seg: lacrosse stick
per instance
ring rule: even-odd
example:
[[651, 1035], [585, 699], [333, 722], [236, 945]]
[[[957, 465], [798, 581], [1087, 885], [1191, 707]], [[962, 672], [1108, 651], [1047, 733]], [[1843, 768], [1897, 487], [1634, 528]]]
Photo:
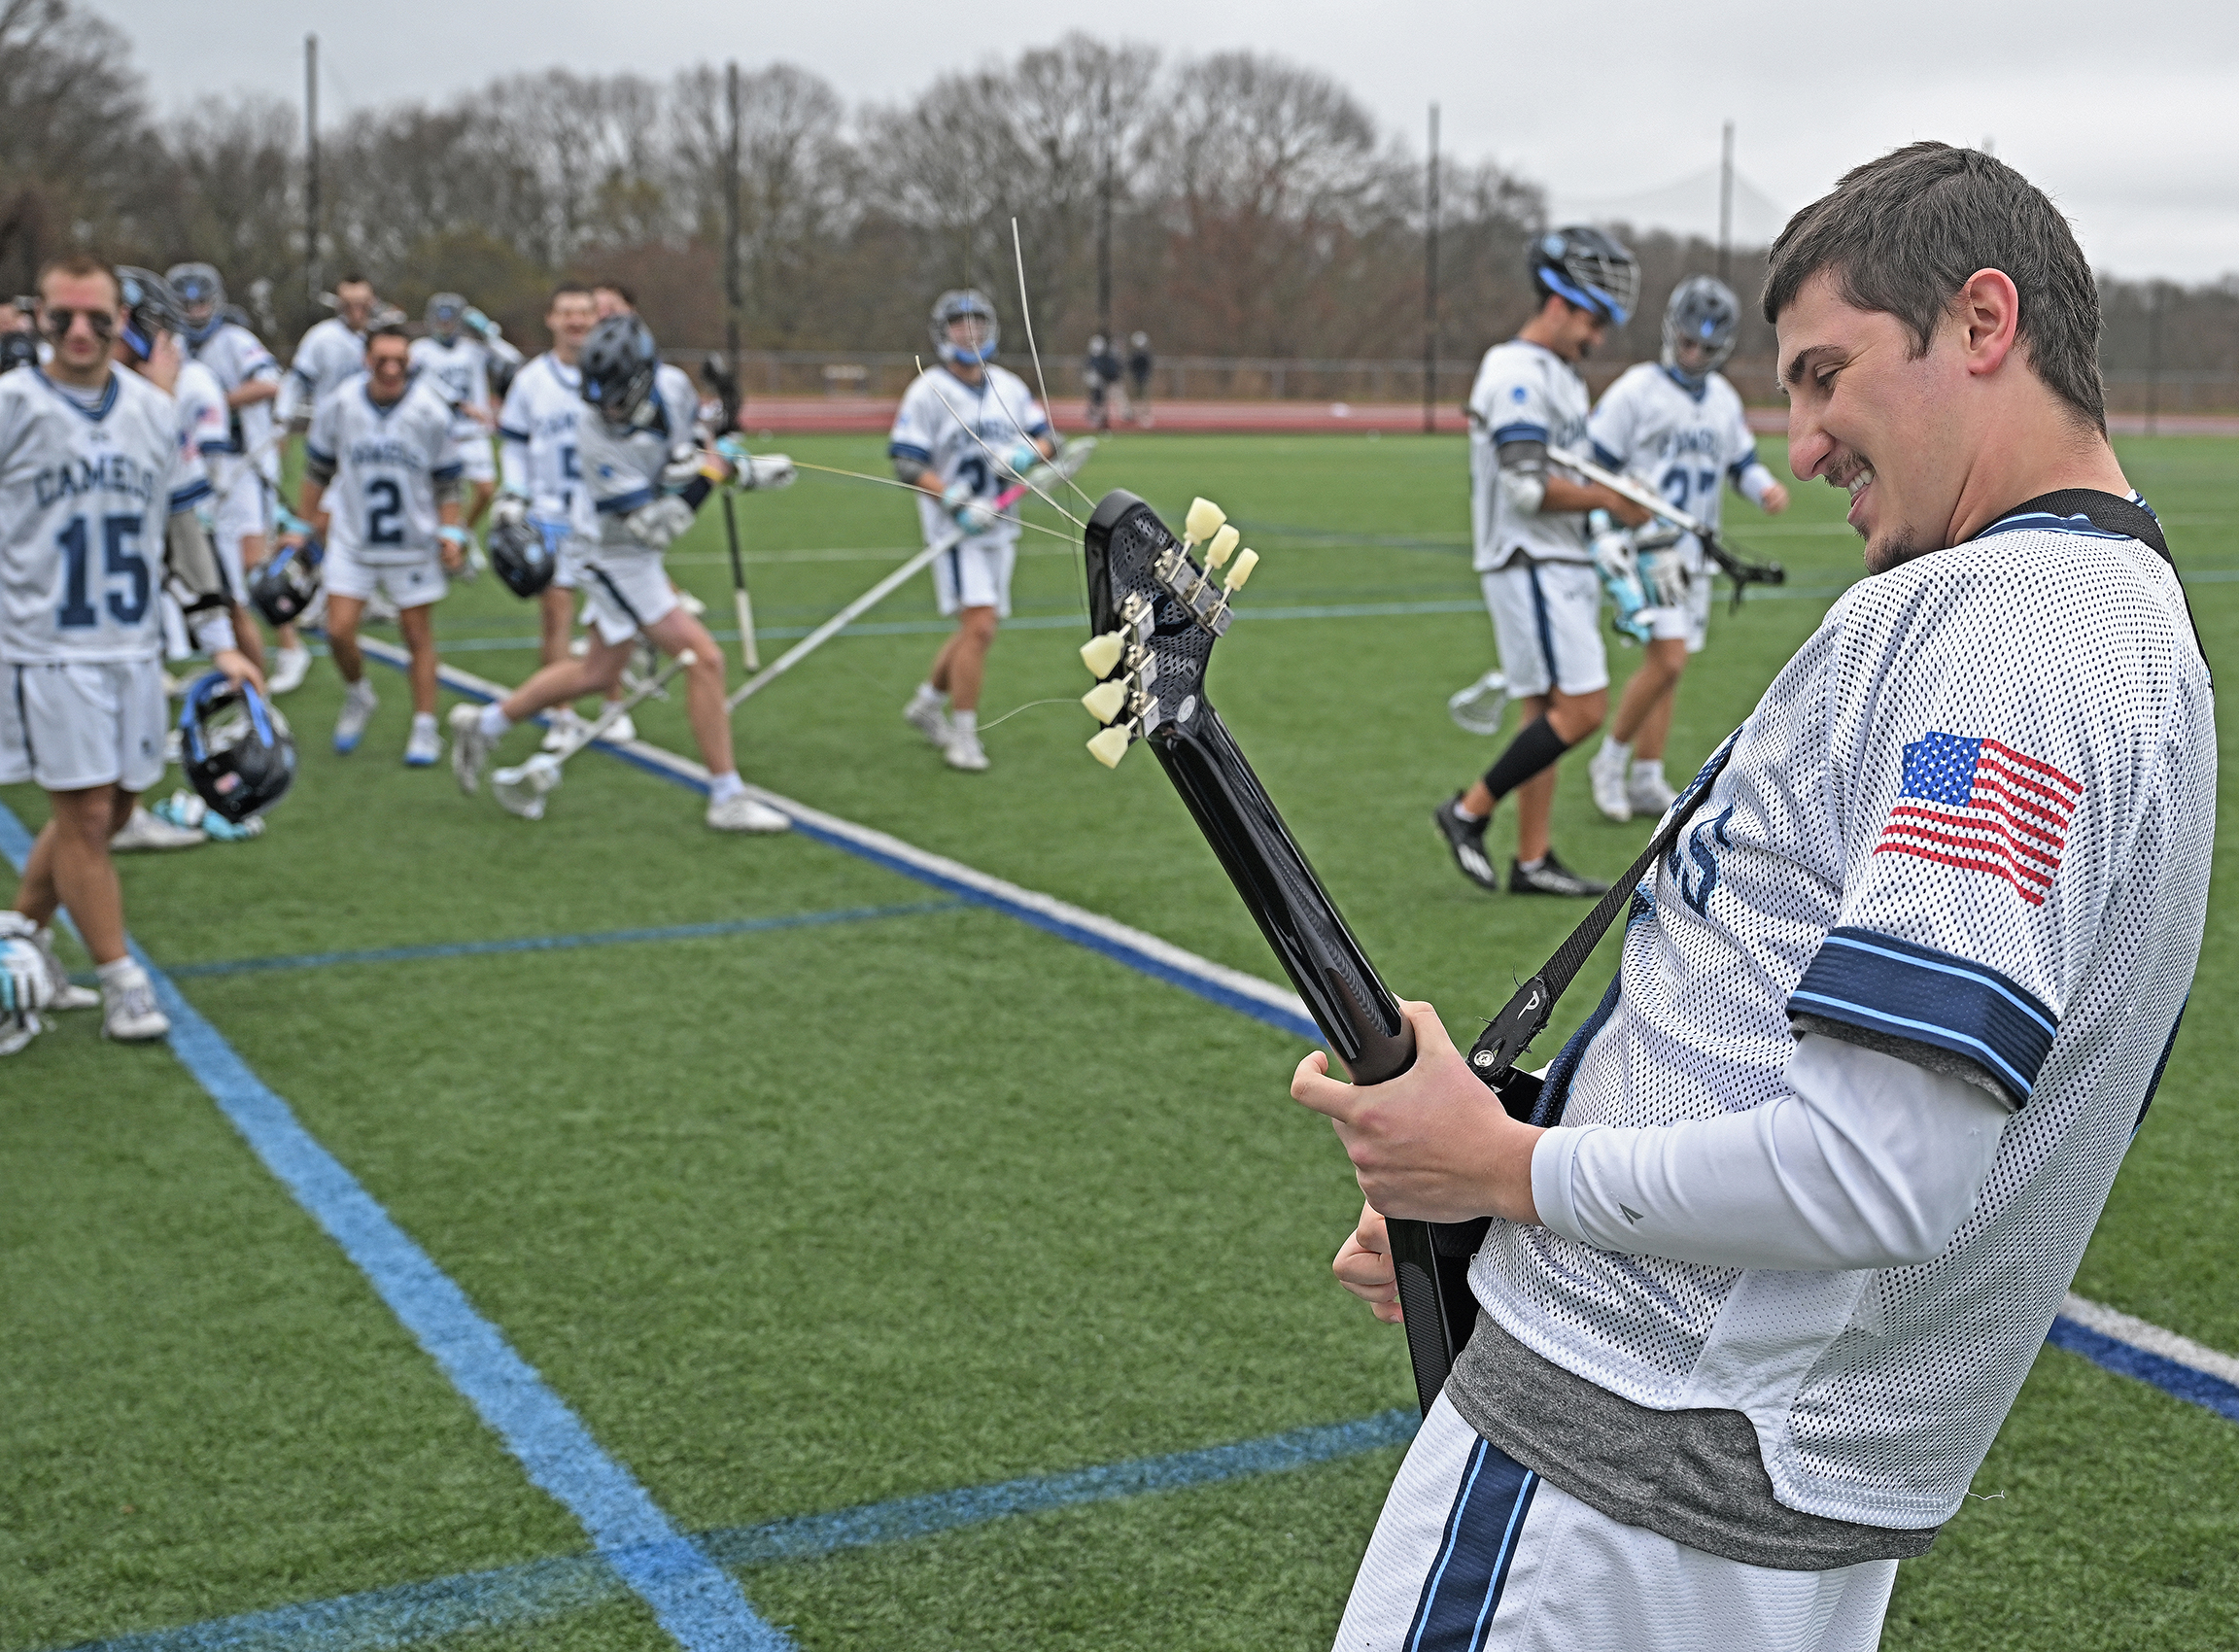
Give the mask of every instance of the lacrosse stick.
[[[749, 678], [727, 698], [726, 708], [730, 711], [781, 675], [939, 557], [970, 537], [961, 528], [916, 554], [802, 639], [770, 666]], [[1031, 468], [1027, 475], [998, 495], [991, 506], [998, 513], [1010, 507], [1027, 493], [1071, 480], [1085, 464], [1097, 445], [1091, 436], [1069, 439], [1054, 458]]]
[[1555, 464], [1573, 470], [1700, 540], [1705, 552], [1734, 582], [1734, 607], [1740, 607], [1745, 586], [1754, 583], [1780, 584], [1785, 582], [1785, 569], [1778, 562], [1750, 562], [1735, 555], [1723, 542], [1717, 531], [1629, 477], [1611, 471], [1584, 457], [1550, 447], [1547, 458]]
[[539, 751], [523, 764], [492, 773], [492, 794], [506, 810], [525, 819], [541, 819], [547, 795], [561, 783], [565, 762], [597, 740], [612, 725], [647, 698], [662, 690], [669, 680], [695, 662], [695, 652], [686, 648], [624, 699], [608, 703], [596, 719], [570, 736], [557, 751]]
[[761, 668], [752, 606], [744, 573], [732, 490], [723, 489], [722, 503], [735, 594], [735, 611], [741, 635], [742, 665], [745, 671], [750, 673]]

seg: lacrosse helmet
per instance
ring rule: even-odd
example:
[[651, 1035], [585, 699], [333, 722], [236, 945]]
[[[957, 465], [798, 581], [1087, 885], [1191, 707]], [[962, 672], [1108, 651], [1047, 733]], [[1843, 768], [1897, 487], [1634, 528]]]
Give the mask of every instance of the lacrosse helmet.
[[182, 331], [184, 324], [179, 298], [169, 283], [152, 270], [127, 265], [117, 268], [122, 316], [121, 338], [136, 359], [143, 363], [150, 359], [161, 333]]
[[323, 546], [315, 539], [301, 545], [283, 545], [248, 578], [248, 594], [251, 602], [273, 627], [292, 623], [311, 607], [320, 591]]
[[1636, 301], [1639, 278], [1638, 263], [1631, 251], [1613, 237], [1591, 225], [1568, 225], [1535, 236], [1527, 247], [1528, 269], [1541, 297], [1551, 294], [1596, 314], [1612, 326], [1626, 325]]
[[199, 261], [174, 264], [165, 273], [165, 279], [176, 293], [187, 335], [190, 342], [198, 344], [224, 320], [225, 293], [222, 277], [214, 266]]
[[[1698, 274], [1681, 282], [1670, 295], [1663, 325], [1662, 361], [1667, 370], [1691, 389], [1699, 389], [1733, 354], [1740, 322], [1740, 306], [1734, 292], [1714, 278]], [[1680, 364], [1677, 353], [1683, 342], [1699, 345], [1707, 353], [1701, 364], [1691, 369]]]
[[289, 791], [296, 766], [296, 750], [286, 719], [253, 684], [236, 685], [219, 671], [210, 671], [195, 679], [187, 689], [180, 720], [182, 766], [187, 778], [207, 807], [237, 825], [277, 803]]
[[431, 294], [425, 309], [425, 320], [431, 333], [446, 342], [458, 335], [469, 307], [462, 294], [444, 292]]
[[[976, 288], [945, 292], [931, 308], [929, 329], [937, 354], [943, 361], [952, 365], [976, 365], [991, 361], [997, 353], [1000, 333], [999, 323], [992, 302]], [[950, 327], [967, 319], [978, 322], [978, 338], [975, 344], [959, 345], [950, 338]]]
[[596, 408], [610, 426], [620, 427], [634, 422], [653, 395], [660, 360], [657, 344], [649, 327], [635, 314], [622, 313], [601, 322], [586, 338], [578, 359], [581, 399]]
[[21, 366], [37, 366], [39, 362], [37, 334], [22, 329], [0, 333], [0, 375]]
[[550, 584], [557, 568], [557, 556], [543, 530], [534, 522], [527, 520], [494, 525], [488, 536], [489, 563], [504, 585], [516, 596], [524, 599], [535, 597]]

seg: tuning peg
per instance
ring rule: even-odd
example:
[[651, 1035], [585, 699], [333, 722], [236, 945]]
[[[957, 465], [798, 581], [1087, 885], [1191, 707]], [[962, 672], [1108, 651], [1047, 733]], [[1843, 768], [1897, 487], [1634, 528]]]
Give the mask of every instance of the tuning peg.
[[1127, 750], [1131, 737], [1126, 724], [1116, 724], [1104, 729], [1086, 742], [1088, 751], [1099, 762], [1109, 769], [1115, 769]]
[[1257, 566], [1259, 559], [1256, 550], [1247, 548], [1238, 554], [1223, 582], [1225, 590], [1231, 594], [1240, 591]]
[[1185, 518], [1185, 540], [1190, 544], [1201, 543], [1209, 539], [1226, 521], [1224, 513], [1218, 505], [1201, 497], [1195, 498]]
[[1231, 524], [1224, 524], [1213, 535], [1208, 543], [1205, 560], [1208, 570], [1218, 570], [1235, 551], [1240, 539], [1240, 532]]
[[1119, 662], [1123, 649], [1123, 633], [1116, 631], [1109, 634], [1097, 636], [1082, 646], [1080, 652], [1084, 663], [1091, 674], [1101, 679], [1109, 674]]
[[1101, 723], [1111, 723], [1127, 702], [1127, 690], [1125, 683], [1117, 678], [1100, 684], [1082, 697], [1082, 705]]

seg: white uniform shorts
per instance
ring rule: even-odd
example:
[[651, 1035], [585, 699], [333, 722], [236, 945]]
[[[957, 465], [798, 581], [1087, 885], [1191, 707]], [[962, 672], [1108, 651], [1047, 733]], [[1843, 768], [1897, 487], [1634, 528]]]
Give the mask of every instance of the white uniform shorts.
[[1477, 1435], [1441, 1395], [1427, 1418], [1392, 1487], [1358, 1575], [1334, 1644], [1338, 1652], [1872, 1652], [1878, 1644], [1897, 1562], [1873, 1561], [1826, 1571], [1782, 1571], [1724, 1559], [1611, 1519], [1539, 1478]]
[[1711, 606], [1712, 585], [1700, 547], [1690, 540], [1685, 553], [1690, 578], [1686, 601], [1681, 604], [1641, 610], [1639, 618], [1649, 625], [1653, 640], [1684, 640], [1688, 654], [1700, 653], [1705, 645], [1708, 614]]
[[1493, 621], [1500, 663], [1511, 697], [1544, 696], [1552, 686], [1567, 695], [1585, 695], [1609, 685], [1606, 653], [1599, 626], [1602, 592], [1598, 571], [1590, 566], [1560, 563], [1532, 563], [1520, 555], [1503, 568], [1481, 575], [1481, 587]]
[[953, 616], [961, 607], [994, 607], [1003, 618], [1011, 612], [1010, 587], [1016, 557], [1016, 539], [982, 539], [966, 540], [936, 557], [933, 564], [939, 613]]
[[601, 639], [609, 646], [622, 645], [679, 606], [660, 556], [648, 554], [639, 556], [602, 556], [583, 559], [578, 565], [578, 588], [585, 593], [583, 623], [595, 628]]
[[550, 585], [563, 590], [576, 590], [585, 582], [584, 560], [587, 542], [571, 534], [562, 540], [555, 561], [555, 569]]
[[241, 541], [248, 537], [268, 537], [272, 527], [275, 496], [268, 480], [238, 458], [224, 460], [216, 483], [219, 495], [212, 513], [212, 531], [217, 550], [235, 601], [246, 602], [246, 576]]
[[322, 568], [322, 582], [327, 595], [366, 601], [380, 591], [400, 609], [429, 605], [444, 599], [449, 585], [439, 553], [431, 549], [411, 562], [367, 562], [351, 549], [328, 543]]
[[162, 776], [167, 712], [160, 663], [153, 659], [129, 662], [50, 662], [0, 666], [0, 783], [31, 782], [50, 792], [75, 791], [114, 783], [134, 794], [148, 790]]
[[462, 477], [465, 482], [495, 484], [499, 478], [490, 435], [478, 430], [474, 433], [458, 437], [455, 446], [463, 465]]

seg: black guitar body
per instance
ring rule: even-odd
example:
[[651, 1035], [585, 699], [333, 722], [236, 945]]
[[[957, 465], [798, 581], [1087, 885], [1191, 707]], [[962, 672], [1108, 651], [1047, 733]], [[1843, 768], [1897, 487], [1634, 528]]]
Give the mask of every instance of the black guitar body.
[[[1143, 736], [1186, 804], [1333, 1052], [1355, 1084], [1380, 1084], [1407, 1070], [1415, 1056], [1414, 1040], [1395, 1001], [1364, 955], [1223, 723], [1204, 696], [1202, 670], [1218, 632], [1202, 622], [1203, 602], [1191, 606], [1161, 585], [1152, 568], [1178, 543], [1151, 508], [1129, 493], [1114, 491], [1095, 509], [1085, 533], [1091, 613], [1097, 634], [1125, 629], [1157, 662]], [[1490, 1223], [1484, 1219], [1453, 1225], [1394, 1219], [1388, 1222], [1419, 1403], [1427, 1414], [1475, 1323], [1477, 1307], [1466, 1281], [1467, 1266]], [[1511, 1074], [1499, 1099], [1517, 1117], [1529, 1117], [1538, 1082]], [[1130, 617], [1120, 610], [1120, 591], [1158, 594]]]

